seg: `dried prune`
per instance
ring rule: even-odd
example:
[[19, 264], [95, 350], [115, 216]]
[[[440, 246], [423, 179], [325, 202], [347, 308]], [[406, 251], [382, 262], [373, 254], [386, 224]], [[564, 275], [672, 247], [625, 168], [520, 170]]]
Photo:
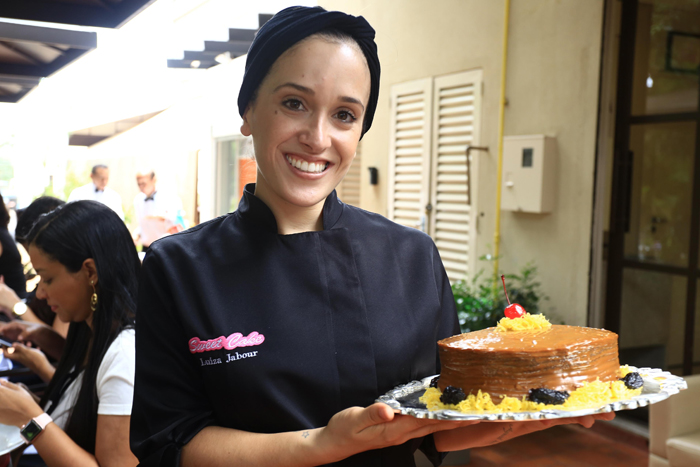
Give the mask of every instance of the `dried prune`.
[[528, 400], [538, 403], [542, 403], [550, 405], [559, 405], [564, 404], [569, 397], [569, 393], [566, 391], [559, 391], [542, 388], [538, 388], [529, 390]]
[[630, 389], [637, 389], [642, 387], [644, 383], [642, 377], [636, 372], [631, 372], [621, 379], [625, 384], [626, 387]]
[[466, 395], [461, 388], [451, 386], [447, 386], [441, 396], [440, 401], [445, 404], [457, 404], [462, 401], [466, 399]]
[[437, 388], [438, 387], [439, 375], [431, 379], [429, 386], [429, 387], [433, 388]]

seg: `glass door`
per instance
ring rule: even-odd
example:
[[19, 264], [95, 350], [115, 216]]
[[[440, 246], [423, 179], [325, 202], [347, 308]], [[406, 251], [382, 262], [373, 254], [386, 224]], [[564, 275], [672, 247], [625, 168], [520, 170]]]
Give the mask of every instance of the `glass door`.
[[619, 333], [621, 362], [640, 366], [662, 367], [679, 375], [700, 372], [700, 336], [696, 331], [696, 304], [698, 300], [698, 275], [700, 215], [700, 146], [698, 137], [700, 65], [700, 3], [696, 0], [623, 0], [619, 58], [617, 107], [606, 308], [606, 328]]

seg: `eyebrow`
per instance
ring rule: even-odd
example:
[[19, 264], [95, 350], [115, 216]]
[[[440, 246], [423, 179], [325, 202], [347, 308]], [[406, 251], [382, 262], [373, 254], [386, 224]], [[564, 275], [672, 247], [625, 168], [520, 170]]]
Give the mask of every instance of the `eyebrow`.
[[[315, 91], [312, 89], [302, 85], [295, 83], [291, 82], [287, 82], [276, 87], [273, 91], [273, 94], [282, 88], [286, 87], [290, 87], [295, 89], [299, 91], [312, 96], [315, 95]], [[365, 107], [361, 101], [355, 98], [348, 96], [341, 96], [340, 99], [343, 102], [351, 103], [356, 104], [361, 106], [363, 111], [365, 110]]]

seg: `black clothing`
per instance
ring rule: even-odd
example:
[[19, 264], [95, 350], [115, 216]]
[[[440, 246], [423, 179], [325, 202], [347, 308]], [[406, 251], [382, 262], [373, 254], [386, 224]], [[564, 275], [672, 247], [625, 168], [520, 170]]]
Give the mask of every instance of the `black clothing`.
[[[253, 194], [254, 185], [247, 185], [238, 211], [153, 243], [143, 265], [137, 315], [135, 392], [131, 423], [132, 449], [144, 466], [177, 466], [181, 447], [206, 426], [214, 425], [261, 433], [283, 432], [325, 426], [333, 415], [350, 406], [367, 406], [393, 387], [439, 372], [436, 341], [459, 332], [453, 295], [435, 245], [425, 233], [397, 225], [383, 217], [339, 202], [334, 191], [326, 200], [323, 211], [324, 231], [279, 236], [275, 219], [269, 208]], [[413, 466], [413, 452], [422, 440], [413, 440], [403, 445], [359, 454], [336, 464], [340, 466]], [[437, 463], [441, 461], [429, 436], [422, 445]]]
[[8, 230], [4, 228], [0, 228], [0, 242], [2, 246], [2, 253], [0, 256], [0, 275], [4, 276], [4, 282], [9, 287], [21, 298], [27, 297], [26, 285], [26, 281], [19, 251], [14, 240]]
[[371, 85], [370, 94], [363, 122], [362, 135], [371, 127], [378, 100], [380, 81], [380, 66], [375, 39], [375, 31], [362, 16], [357, 17], [338, 11], [327, 11], [321, 7], [310, 7], [294, 6], [285, 9], [277, 13], [258, 30], [247, 54], [244, 76], [238, 98], [239, 114], [243, 116], [249, 103], [273, 64], [284, 52], [300, 41], [314, 34], [327, 29], [338, 30], [352, 37], [359, 46], [365, 56], [370, 73]]

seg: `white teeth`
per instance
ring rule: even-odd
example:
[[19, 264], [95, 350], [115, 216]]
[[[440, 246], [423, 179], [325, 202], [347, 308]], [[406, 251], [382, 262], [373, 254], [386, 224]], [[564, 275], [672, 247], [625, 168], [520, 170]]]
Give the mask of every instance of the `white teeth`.
[[301, 161], [293, 158], [289, 156], [285, 156], [288, 162], [293, 166], [302, 171], [310, 173], [320, 173], [324, 171], [327, 167], [327, 163], [309, 163], [306, 161]]

